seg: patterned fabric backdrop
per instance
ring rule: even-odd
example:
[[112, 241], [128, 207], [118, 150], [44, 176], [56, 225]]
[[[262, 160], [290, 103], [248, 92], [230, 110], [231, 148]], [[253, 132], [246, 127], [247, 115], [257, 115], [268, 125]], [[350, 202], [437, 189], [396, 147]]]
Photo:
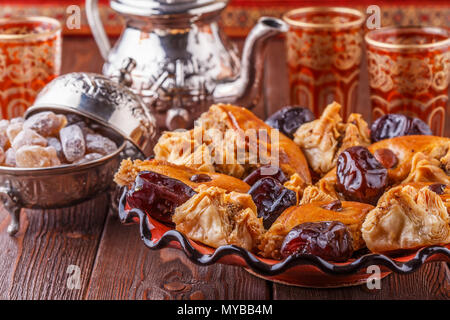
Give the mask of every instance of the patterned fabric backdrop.
[[[331, 6], [346, 6], [356, 8], [362, 11], [366, 10], [367, 6], [375, 4], [379, 5], [381, 9], [381, 22], [383, 26], [392, 25], [426, 25], [450, 28], [450, 1], [428, 0], [424, 1], [412, 0], [401, 1], [399, 0], [389, 1], [361, 0], [357, 1], [351, 0], [325, 0], [320, 1], [320, 5]], [[227, 33], [232, 36], [245, 36], [249, 30], [260, 16], [266, 15], [279, 17], [285, 12], [293, 8], [318, 5], [319, 1], [309, 0], [305, 1], [293, 0], [231, 0], [229, 5], [222, 15], [222, 22]], [[67, 16], [67, 7], [74, 4], [79, 5], [82, 11], [81, 28], [72, 30], [65, 28], [65, 34], [81, 34], [88, 35], [90, 32], [84, 12], [84, 0], [0, 0], [0, 17], [41, 15], [54, 17], [64, 22]], [[124, 22], [120, 16], [109, 7], [107, 0], [100, 0], [100, 13], [108, 34], [117, 36], [121, 32]]]

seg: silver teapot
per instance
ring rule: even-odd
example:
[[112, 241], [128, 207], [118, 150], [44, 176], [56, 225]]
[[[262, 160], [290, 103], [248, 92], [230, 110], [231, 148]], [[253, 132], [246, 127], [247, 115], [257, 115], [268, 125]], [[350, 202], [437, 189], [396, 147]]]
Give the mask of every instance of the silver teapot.
[[241, 60], [239, 60], [236, 48], [228, 40], [219, 26], [218, 22], [221, 12], [228, 5], [228, 0], [110, 0], [110, 7], [125, 17], [126, 26], [117, 42], [111, 47], [99, 17], [97, 0], [86, 0], [87, 18], [104, 61], [103, 74], [131, 87], [135, 93], [140, 95], [156, 119], [160, 130], [192, 127], [194, 120], [212, 104], [217, 102], [232, 103], [251, 108], [259, 102], [261, 90], [264, 48], [269, 38], [288, 30], [288, 26], [282, 21], [276, 18], [262, 17], [251, 31], [245, 42]]

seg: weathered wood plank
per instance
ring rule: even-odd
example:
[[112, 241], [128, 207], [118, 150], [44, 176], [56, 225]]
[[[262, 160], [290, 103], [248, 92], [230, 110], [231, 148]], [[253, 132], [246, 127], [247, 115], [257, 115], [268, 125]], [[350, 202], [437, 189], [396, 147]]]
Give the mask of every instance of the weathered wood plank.
[[268, 299], [268, 291], [266, 281], [253, 277], [241, 268], [216, 264], [208, 267], [201, 267], [191, 263], [181, 251], [173, 249], [166, 249], [155, 251], [146, 248], [140, 238], [138, 226], [134, 225], [123, 226], [115, 215], [110, 214], [108, 218], [93, 271], [86, 298], [91, 299]]
[[[69, 208], [53, 210], [22, 210], [21, 217], [21, 229], [15, 237], [11, 237], [5, 232], [10, 220], [9, 214], [2, 208], [0, 212], [0, 263], [0, 298], [5, 299], [78, 299], [83, 297], [83, 293], [89, 280], [108, 208], [106, 195], [102, 195], [97, 198]], [[68, 273], [70, 264], [80, 271], [79, 276], [80, 289], [68, 287], [67, 282], [69, 277], [74, 275], [74, 270]]]

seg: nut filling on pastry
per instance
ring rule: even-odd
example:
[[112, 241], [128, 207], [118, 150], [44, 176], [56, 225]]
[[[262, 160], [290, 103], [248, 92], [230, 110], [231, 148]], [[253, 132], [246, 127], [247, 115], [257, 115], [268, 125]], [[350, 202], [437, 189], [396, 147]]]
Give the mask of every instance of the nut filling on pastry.
[[169, 132], [165, 132], [162, 134], [154, 148], [155, 159], [164, 160], [177, 165], [184, 165], [197, 170], [208, 172], [215, 172], [215, 170], [208, 145], [200, 143], [201, 136], [200, 138], [193, 134], [192, 129], [191, 131]]
[[331, 170], [336, 164], [337, 156], [344, 150], [349, 147], [359, 145], [366, 146], [370, 144], [370, 138], [367, 124], [359, 114], [351, 114], [345, 124], [339, 114], [341, 107], [337, 102], [328, 105], [319, 119], [304, 124], [298, 128], [294, 135], [294, 141], [303, 151], [313, 171], [322, 176]]
[[286, 188], [291, 190], [295, 192], [297, 196], [297, 201], [302, 198], [302, 194], [304, 194], [305, 187], [305, 183], [301, 177], [296, 173], [294, 173], [290, 178], [290, 179], [283, 184]]
[[248, 250], [252, 250], [258, 245], [260, 237], [264, 231], [261, 218], [257, 218], [257, 210], [250, 195], [241, 193], [233, 192], [228, 193], [224, 190], [216, 187], [200, 187], [197, 194], [180, 206], [176, 208], [172, 220], [176, 225], [176, 230], [182, 232], [189, 238], [215, 248], [224, 245], [231, 244], [236, 245]]
[[438, 194], [434, 192], [428, 187], [417, 188], [411, 185], [405, 185], [392, 188], [381, 197], [376, 208], [368, 214], [362, 226], [362, 235], [368, 248], [374, 252], [385, 252], [394, 251], [402, 249], [412, 249], [423, 246], [450, 243], [450, 221], [448, 212], [445, 203]]

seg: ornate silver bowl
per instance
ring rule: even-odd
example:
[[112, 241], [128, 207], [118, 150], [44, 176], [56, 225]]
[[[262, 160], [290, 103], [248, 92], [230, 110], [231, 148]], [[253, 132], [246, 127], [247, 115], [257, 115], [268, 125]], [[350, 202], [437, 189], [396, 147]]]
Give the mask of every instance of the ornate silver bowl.
[[16, 168], [0, 166], [0, 197], [11, 216], [11, 222], [7, 230], [10, 235], [16, 234], [19, 229], [19, 218], [21, 208], [37, 208], [42, 209], [66, 207], [94, 197], [102, 192], [108, 192], [113, 190], [113, 176], [119, 165], [122, 158], [131, 156], [140, 157], [149, 155], [152, 151], [157, 132], [154, 118], [147, 110], [140, 97], [127, 88], [101, 75], [86, 73], [73, 73], [57, 77], [45, 87], [36, 99], [35, 104], [26, 111], [25, 118], [37, 112], [48, 110], [63, 114], [74, 113], [87, 118], [101, 125], [101, 133], [117, 143], [119, 147], [115, 152], [97, 160], [81, 164], [74, 164], [43, 168]]
[[123, 140], [118, 149], [113, 153], [98, 160], [82, 164], [72, 165], [66, 165], [55, 167], [31, 169], [33, 168], [22, 168], [0, 167], [0, 198], [11, 216], [11, 221], [7, 231], [10, 235], [16, 234], [19, 229], [19, 222], [20, 210], [23, 208], [37, 208], [41, 209], [65, 207], [84, 201], [97, 195], [101, 192], [112, 191], [112, 184], [113, 176], [120, 163], [120, 154], [127, 144]]

